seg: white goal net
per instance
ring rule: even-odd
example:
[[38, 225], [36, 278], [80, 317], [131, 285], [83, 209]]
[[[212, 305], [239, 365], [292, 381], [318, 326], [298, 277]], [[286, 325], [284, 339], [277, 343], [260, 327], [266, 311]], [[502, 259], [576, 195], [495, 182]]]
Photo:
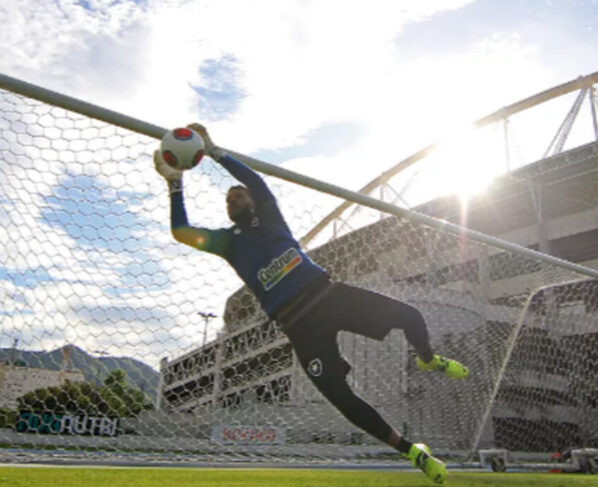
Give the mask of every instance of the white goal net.
[[[397, 453], [354, 427], [321, 397], [300, 368], [285, 335], [259, 309], [255, 301], [224, 261], [176, 243], [170, 233], [167, 189], [150, 161], [157, 140], [6, 91], [0, 91], [0, 458], [10, 462], [46, 454], [102, 459], [131, 455], [138, 460], [199, 461], [370, 462], [397, 461]], [[484, 244], [361, 206], [356, 226], [331, 240], [314, 243], [309, 254], [337, 280], [370, 289], [415, 305], [424, 314], [436, 352], [463, 361], [472, 372], [468, 380], [457, 382], [419, 371], [402, 333], [394, 330], [382, 343], [341, 332], [338, 344], [352, 367], [347, 379], [353, 388], [411, 440], [427, 442], [441, 457], [462, 461], [479, 448], [497, 447], [521, 451], [548, 452], [568, 446], [598, 446], [598, 282], [581, 273], [525, 255]], [[235, 182], [220, 167], [207, 160], [186, 175], [185, 196], [191, 224], [215, 228], [228, 226], [224, 209], [224, 191]], [[273, 178], [267, 179], [295, 236], [301, 237], [341, 201], [337, 198]]]

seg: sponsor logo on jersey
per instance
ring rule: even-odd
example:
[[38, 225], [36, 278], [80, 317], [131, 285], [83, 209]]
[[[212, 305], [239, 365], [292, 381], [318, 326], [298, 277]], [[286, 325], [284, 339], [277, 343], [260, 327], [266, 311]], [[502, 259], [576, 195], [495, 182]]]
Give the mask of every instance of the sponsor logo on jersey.
[[271, 289], [302, 262], [302, 258], [298, 251], [294, 248], [290, 248], [281, 255], [273, 259], [271, 263], [266, 267], [259, 270], [258, 273], [258, 278], [266, 291]]

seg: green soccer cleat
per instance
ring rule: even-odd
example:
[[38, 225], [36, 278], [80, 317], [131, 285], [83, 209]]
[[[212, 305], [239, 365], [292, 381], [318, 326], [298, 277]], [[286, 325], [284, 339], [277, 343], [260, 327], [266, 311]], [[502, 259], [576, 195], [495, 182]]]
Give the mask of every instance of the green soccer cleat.
[[413, 466], [419, 468], [429, 478], [437, 484], [442, 484], [446, 478], [447, 472], [445, 464], [440, 460], [432, 455], [428, 446], [422, 443], [414, 443], [411, 447], [409, 451], [405, 456], [410, 460]]
[[424, 371], [436, 371], [434, 370], [442, 371], [448, 377], [452, 379], [464, 379], [468, 377], [469, 373], [468, 368], [463, 365], [459, 362], [455, 360], [446, 358], [435, 354], [433, 360], [429, 362], [423, 362], [418, 356], [416, 359], [417, 364], [420, 369]]

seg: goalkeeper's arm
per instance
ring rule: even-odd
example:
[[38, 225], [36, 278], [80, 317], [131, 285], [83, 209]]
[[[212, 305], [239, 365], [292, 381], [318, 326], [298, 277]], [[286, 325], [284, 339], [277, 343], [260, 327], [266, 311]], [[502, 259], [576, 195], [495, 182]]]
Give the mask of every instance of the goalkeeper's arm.
[[226, 169], [233, 177], [247, 187], [253, 199], [258, 205], [263, 202], [275, 199], [272, 193], [260, 175], [244, 164], [226, 153], [223, 149], [214, 144], [206, 129], [202, 124], [194, 123], [187, 126], [199, 133], [202, 137], [206, 146], [206, 153], [213, 159]]
[[210, 252], [224, 256], [226, 249], [226, 236], [225, 232], [217, 230], [210, 230], [203, 228], [198, 228], [190, 226], [188, 220], [184, 202], [183, 187], [183, 172], [168, 166], [161, 156], [160, 151], [155, 151], [154, 156], [154, 162], [156, 170], [167, 182], [169, 191], [170, 203], [170, 214], [171, 232], [173, 236], [177, 241], [190, 246], [196, 249]]

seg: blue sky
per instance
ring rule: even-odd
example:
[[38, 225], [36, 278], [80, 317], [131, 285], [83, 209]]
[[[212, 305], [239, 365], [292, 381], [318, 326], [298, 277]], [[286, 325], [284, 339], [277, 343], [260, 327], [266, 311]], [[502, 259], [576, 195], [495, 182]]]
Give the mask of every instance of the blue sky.
[[[265, 0], [260, 2], [179, 0], [101, 0], [40, 2], [36, 0], [4, 0], [0, 5], [0, 72], [166, 127], [203, 120], [218, 144], [350, 189], [358, 189], [392, 165], [459, 126], [516, 101], [598, 69], [598, 2], [594, 0], [376, 0], [365, 3], [336, 0]], [[92, 138], [78, 148], [77, 164], [62, 163], [72, 152], [51, 155], [51, 146], [25, 160], [19, 158], [10, 135], [0, 137], [0, 222], [12, 235], [0, 241], [0, 288], [3, 298], [1, 332], [10, 343], [16, 333], [53, 320], [67, 331], [30, 346], [61, 346], [61, 340], [87, 340], [91, 349], [107, 349], [148, 356], [154, 366], [162, 354], [172, 354], [193, 345], [198, 326], [192, 317], [199, 310], [222, 314], [223, 299], [240, 284], [217, 260], [182, 249], [171, 241], [163, 185], [150, 166], [151, 141], [127, 144], [106, 135], [110, 148], [102, 151]], [[192, 219], [198, 224], [223, 225], [221, 193], [230, 181], [207, 163], [202, 171], [189, 177], [187, 186], [193, 197]], [[497, 169], [488, 161], [485, 166], [453, 163], [449, 172], [430, 171], [414, 184], [428, 189], [454, 182], [475, 186], [474, 172], [486, 177]], [[287, 217], [298, 233], [306, 233], [326, 210], [314, 197], [289, 204]], [[520, 149], [529, 159], [537, 158], [569, 107], [560, 105], [533, 130], [546, 133], [538, 143]], [[102, 308], [106, 316], [123, 318], [120, 332], [102, 327], [98, 320]], [[146, 320], [160, 341], [138, 340]], [[31, 245], [31, 251], [15, 256], [16, 239]], [[98, 334], [67, 333], [72, 325]], [[15, 133], [8, 120], [0, 120], [0, 129]], [[30, 135], [48, 135], [37, 126]], [[519, 141], [531, 138], [527, 133], [519, 135]], [[61, 138], [50, 132], [48, 141]]]
[[192, 87], [199, 97], [197, 104], [199, 116], [207, 122], [225, 118], [237, 111], [245, 95], [241, 85], [240, 73], [237, 59], [230, 55], [225, 55], [218, 59], [208, 59], [203, 62], [198, 69], [203, 82]]
[[129, 212], [130, 206], [149, 196], [131, 191], [119, 199], [97, 179], [84, 175], [68, 175], [59, 181], [50, 195], [44, 197], [41, 218], [43, 223], [64, 229], [69, 236], [81, 246], [120, 252], [126, 247], [133, 251], [141, 249], [149, 243], [133, 236], [139, 227], [152, 223]]

